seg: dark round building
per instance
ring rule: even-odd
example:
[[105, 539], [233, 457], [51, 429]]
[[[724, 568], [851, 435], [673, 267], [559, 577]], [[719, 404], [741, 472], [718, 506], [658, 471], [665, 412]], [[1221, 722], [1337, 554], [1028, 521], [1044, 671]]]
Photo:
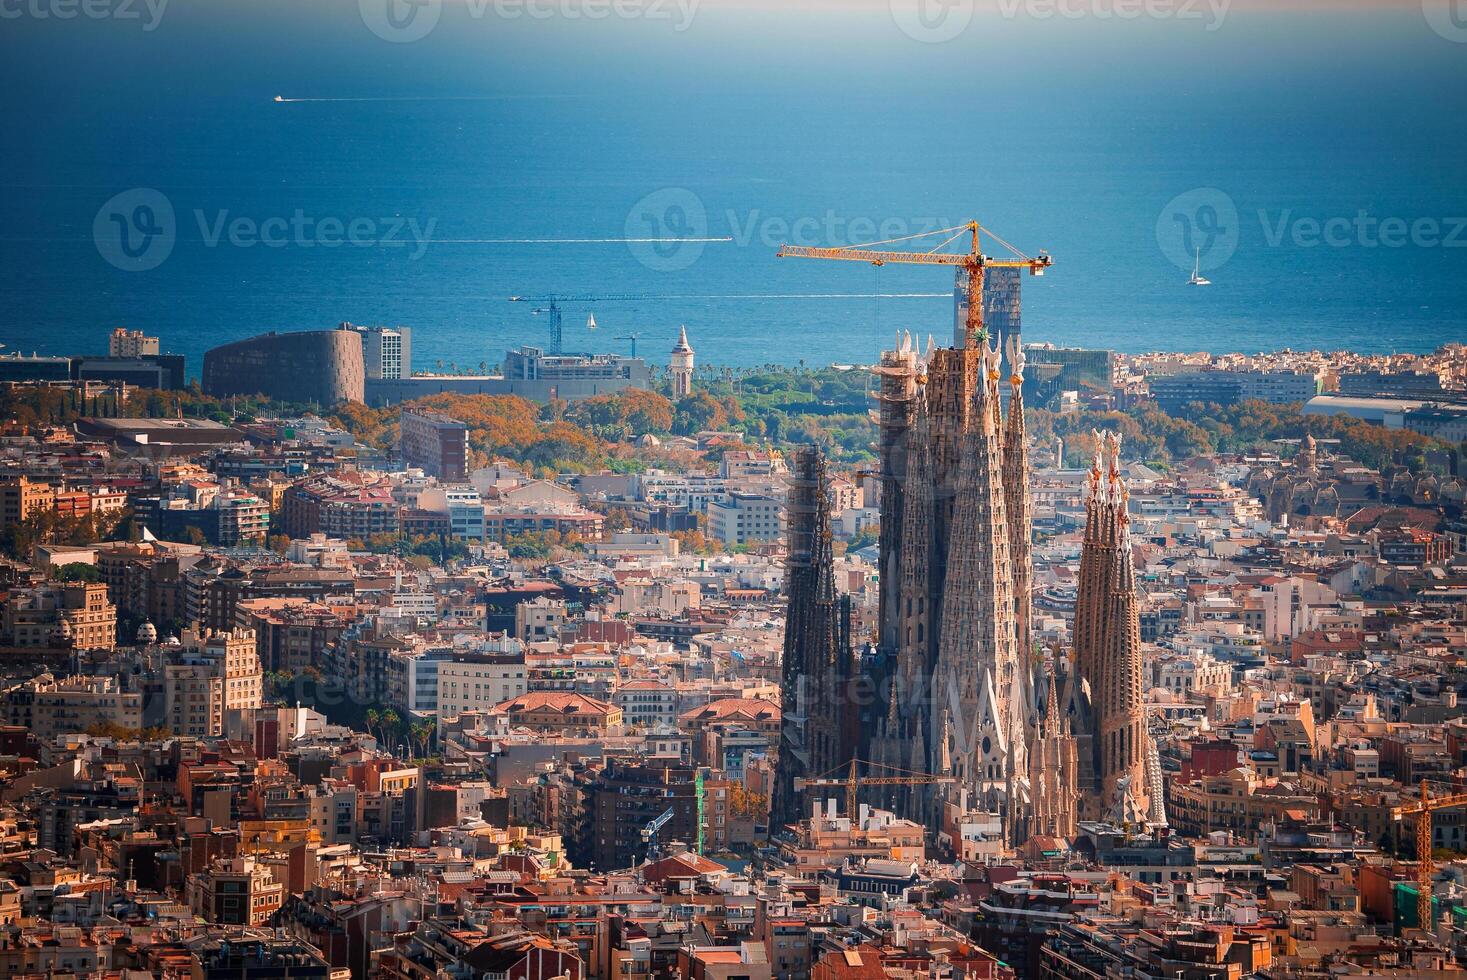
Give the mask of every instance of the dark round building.
[[282, 401], [330, 406], [345, 401], [364, 402], [365, 367], [361, 335], [350, 329], [281, 333], [273, 332], [206, 351], [203, 363], [202, 386], [205, 393], [217, 397], [259, 395]]

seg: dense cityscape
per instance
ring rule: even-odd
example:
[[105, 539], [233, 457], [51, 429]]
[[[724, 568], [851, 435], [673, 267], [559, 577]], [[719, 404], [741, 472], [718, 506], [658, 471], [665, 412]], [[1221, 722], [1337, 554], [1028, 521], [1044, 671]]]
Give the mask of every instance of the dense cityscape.
[[118, 326], [104, 354], [2, 355], [0, 767], [0, 962], [11, 976], [426, 978], [910, 978], [1293, 977], [1457, 975], [1467, 947], [1467, 673], [1467, 347], [1417, 354], [1130, 355], [1023, 341], [1018, 270], [992, 269], [970, 304], [960, 275], [949, 343], [900, 335], [872, 366], [727, 371], [697, 364], [695, 328], [670, 338], [665, 369], [638, 358], [522, 345], [476, 371], [414, 365], [411, 328], [366, 326], [268, 334], [208, 351], [196, 382], [163, 338]]
[[1467, 46], [1464, 0], [0, 0], [0, 980], [1467, 980]]

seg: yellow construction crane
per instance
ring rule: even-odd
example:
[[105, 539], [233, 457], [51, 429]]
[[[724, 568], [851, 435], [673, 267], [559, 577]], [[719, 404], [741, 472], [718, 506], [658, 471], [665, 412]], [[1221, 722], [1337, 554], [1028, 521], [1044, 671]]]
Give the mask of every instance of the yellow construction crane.
[[[870, 262], [878, 267], [887, 264], [925, 264], [964, 267], [968, 273], [968, 308], [966, 324], [967, 346], [974, 347], [986, 334], [983, 322], [983, 283], [985, 268], [1024, 268], [1037, 277], [1053, 264], [1051, 257], [1043, 250], [1035, 258], [1026, 255], [976, 221], [970, 221], [962, 225], [884, 241], [846, 247], [818, 247], [782, 245], [777, 254], [781, 258], [791, 257]], [[950, 235], [928, 252], [884, 251], [874, 247], [939, 236]], [[1018, 258], [997, 260], [983, 254], [980, 243], [981, 230], [1014, 254]], [[964, 254], [940, 251], [965, 234], [971, 235], [970, 250]]]
[[1394, 815], [1397, 820], [1406, 815], [1417, 815], [1416, 838], [1418, 905], [1418, 927], [1426, 931], [1431, 931], [1431, 917], [1432, 883], [1434, 866], [1432, 858], [1432, 813], [1438, 810], [1467, 806], [1467, 792], [1435, 797], [1430, 796], [1427, 782], [1423, 779], [1420, 786], [1420, 800], [1395, 808]]
[[907, 770], [868, 761], [865, 765], [901, 774], [882, 776], [869, 775], [862, 777], [859, 773], [860, 759], [851, 759], [848, 776], [843, 778], [828, 775], [809, 779], [795, 778], [794, 783], [795, 792], [813, 789], [844, 787], [846, 796], [846, 816], [854, 818], [856, 811], [858, 789], [863, 786], [889, 786], [894, 785], [913, 786], [956, 782], [952, 776], [939, 776]]

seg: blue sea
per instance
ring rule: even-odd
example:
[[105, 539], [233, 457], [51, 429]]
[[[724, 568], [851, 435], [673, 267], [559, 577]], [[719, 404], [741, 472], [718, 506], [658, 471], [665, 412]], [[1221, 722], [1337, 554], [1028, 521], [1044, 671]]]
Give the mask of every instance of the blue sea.
[[[684, 323], [701, 362], [734, 366], [870, 362], [898, 329], [950, 337], [952, 270], [775, 258], [779, 243], [848, 244], [917, 234], [976, 218], [1023, 252], [1053, 254], [1051, 274], [1024, 282], [1025, 339], [1127, 350], [1428, 349], [1467, 338], [1467, 29], [1414, 2], [1224, 3], [1225, 17], [1185, 0], [1150, 18], [1114, 17], [1114, 1], [982, 0], [964, 29], [946, 41], [881, 0], [739, 2], [627, 0], [628, 15], [590, 19], [581, 0], [417, 0], [420, 8], [380, 9], [404, 0], [100, 0], [88, 16], [66, 0], [25, 0], [0, 20], [0, 342], [28, 353], [101, 352], [114, 325], [156, 333], [198, 373], [204, 349], [261, 332], [329, 328], [342, 321], [412, 326], [417, 367], [496, 365], [507, 347], [548, 340], [548, 317], [509, 296], [564, 296], [567, 348], [640, 353], [662, 363]], [[1194, 259], [1214, 285], [1187, 287]]]

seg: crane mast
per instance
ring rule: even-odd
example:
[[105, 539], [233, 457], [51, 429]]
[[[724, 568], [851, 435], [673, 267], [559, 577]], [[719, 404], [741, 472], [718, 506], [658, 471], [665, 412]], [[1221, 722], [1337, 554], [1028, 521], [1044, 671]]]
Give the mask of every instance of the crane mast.
[[[545, 295], [516, 295], [508, 298], [508, 302], [535, 304], [532, 315], [549, 315], [550, 329], [549, 353], [560, 354], [564, 352], [564, 307], [610, 302], [622, 302], [655, 300], [661, 298], [653, 295], [636, 294], [570, 295], [549, 294]], [[594, 329], [594, 315], [588, 323], [588, 329]]]
[[1417, 896], [1418, 928], [1431, 933], [1433, 924], [1431, 907], [1434, 864], [1432, 858], [1432, 814], [1438, 810], [1467, 806], [1467, 792], [1435, 797], [1430, 796], [1427, 780], [1421, 780], [1419, 801], [1402, 805], [1395, 810], [1396, 818], [1412, 814], [1417, 815], [1415, 841], [1418, 867], [1417, 872]]

